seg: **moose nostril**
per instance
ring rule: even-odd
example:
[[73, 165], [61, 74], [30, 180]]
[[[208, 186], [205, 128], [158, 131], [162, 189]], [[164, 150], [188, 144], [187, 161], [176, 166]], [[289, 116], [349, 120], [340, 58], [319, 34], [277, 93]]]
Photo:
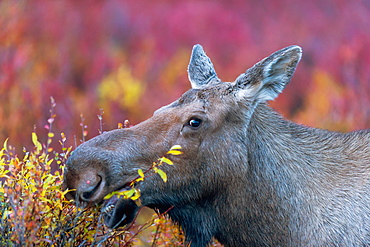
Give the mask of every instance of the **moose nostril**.
[[81, 196], [82, 199], [86, 201], [88, 201], [93, 195], [96, 189], [94, 187], [91, 191], [87, 192], [83, 192]]
[[[102, 180], [100, 176], [99, 177], [99, 181], [94, 185], [89, 186], [80, 191], [80, 195], [81, 199], [88, 202], [89, 201], [90, 201], [92, 197], [93, 197], [95, 193], [99, 188], [101, 184]], [[90, 181], [87, 181], [87, 184], [90, 184]]]

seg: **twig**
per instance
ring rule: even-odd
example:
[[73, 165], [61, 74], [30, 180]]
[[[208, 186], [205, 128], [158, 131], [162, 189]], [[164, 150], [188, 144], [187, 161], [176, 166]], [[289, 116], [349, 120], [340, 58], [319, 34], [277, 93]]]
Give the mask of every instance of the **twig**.
[[98, 131], [99, 131], [99, 135], [103, 133], [103, 120], [102, 122], [103, 118], [103, 114], [104, 114], [103, 108], [100, 108], [100, 115], [97, 115], [97, 116], [99, 120], [100, 127]]

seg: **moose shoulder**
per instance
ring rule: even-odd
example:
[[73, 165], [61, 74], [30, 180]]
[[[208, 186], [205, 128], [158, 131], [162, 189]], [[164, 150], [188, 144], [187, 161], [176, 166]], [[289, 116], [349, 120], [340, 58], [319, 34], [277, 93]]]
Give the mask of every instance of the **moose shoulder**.
[[141, 190], [141, 205], [165, 212], [184, 229], [187, 241], [192, 247], [208, 245], [213, 237], [226, 246], [370, 246], [370, 131], [366, 130], [346, 134], [305, 127], [285, 120], [265, 103], [277, 97], [290, 80], [301, 57], [301, 47], [291, 46], [278, 51], [256, 64], [238, 77], [234, 82], [222, 82], [218, 77], [211, 62], [199, 44], [193, 48], [188, 71], [192, 88], [174, 102], [157, 110], [151, 118], [131, 128], [109, 131], [80, 145], [66, 163], [65, 184], [67, 188], [76, 189], [70, 196], [79, 200], [92, 203], [103, 203], [106, 225], [112, 228], [131, 223], [139, 209], [134, 202], [113, 197], [104, 201], [105, 196], [114, 191], [124, 190], [126, 185], [138, 175], [138, 169], [147, 170], [153, 162], [165, 154], [174, 145], [180, 145], [184, 154], [170, 157], [175, 166], [162, 166], [168, 177], [166, 184], [159, 176], [151, 176], [135, 186]]

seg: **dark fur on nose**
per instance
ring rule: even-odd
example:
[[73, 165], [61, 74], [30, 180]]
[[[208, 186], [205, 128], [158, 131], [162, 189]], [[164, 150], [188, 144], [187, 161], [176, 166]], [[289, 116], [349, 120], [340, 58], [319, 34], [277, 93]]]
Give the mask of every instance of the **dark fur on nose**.
[[81, 199], [84, 201], [89, 202], [94, 195], [95, 193], [99, 188], [101, 184], [102, 180], [100, 176], [97, 177], [99, 178], [93, 185], [92, 182], [89, 180], [87, 180], [86, 183], [87, 185], [91, 185], [92, 186], [88, 186], [81, 188], [80, 189], [79, 194]]
[[71, 191], [69, 197], [73, 196], [74, 197], [70, 199], [81, 200], [87, 202], [89, 202], [94, 201], [95, 197], [97, 197], [99, 193], [98, 191], [104, 187], [104, 181], [102, 177], [94, 173], [95, 172], [87, 172], [83, 173], [85, 174], [80, 175], [80, 179], [76, 187], [76, 191]]

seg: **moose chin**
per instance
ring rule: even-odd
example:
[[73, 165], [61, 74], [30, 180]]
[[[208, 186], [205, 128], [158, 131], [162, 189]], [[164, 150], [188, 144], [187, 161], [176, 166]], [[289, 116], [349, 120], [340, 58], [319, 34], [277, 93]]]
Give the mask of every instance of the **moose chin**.
[[[73, 190], [68, 197], [93, 205], [102, 202], [105, 221], [108, 227], [113, 228], [130, 224], [135, 218], [139, 208], [145, 206], [166, 213], [184, 229], [187, 243], [194, 247], [208, 246], [213, 237], [225, 246], [370, 246], [370, 130], [347, 133], [341, 133], [307, 127], [288, 121], [268, 106], [267, 102], [276, 98], [289, 82], [301, 57], [302, 51], [299, 46], [290, 46], [276, 52], [259, 62], [236, 78], [235, 82], [222, 82], [218, 77], [211, 61], [200, 45], [195, 45], [191, 55], [188, 73], [192, 89], [188, 90], [176, 101], [155, 111], [152, 117], [130, 128], [114, 130], [101, 134], [82, 144], [73, 153], [66, 164], [64, 185]], [[151, 176], [134, 186], [141, 191], [140, 206], [131, 200], [114, 196], [105, 200], [106, 196], [115, 191], [126, 191], [128, 183], [137, 177], [139, 169], [146, 171], [174, 145], [181, 145], [183, 154], [169, 157], [175, 165], [161, 167], [168, 177], [167, 183], [159, 176]]]

